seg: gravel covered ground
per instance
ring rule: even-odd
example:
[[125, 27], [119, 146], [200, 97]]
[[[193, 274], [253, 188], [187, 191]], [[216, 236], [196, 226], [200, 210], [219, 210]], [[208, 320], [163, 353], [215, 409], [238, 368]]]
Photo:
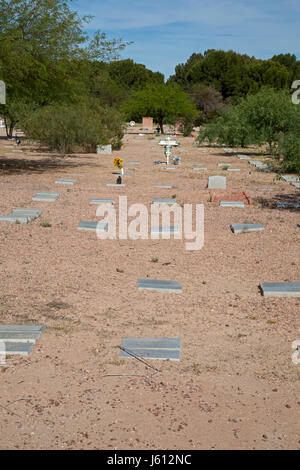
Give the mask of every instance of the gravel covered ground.
[[[0, 140], [0, 216], [18, 207], [42, 209], [42, 216], [28, 225], [0, 222], [0, 270], [1, 274], [0, 323], [26, 323], [43, 324], [47, 327], [28, 358], [13, 356], [0, 368], [1, 388], [0, 411], [0, 449], [277, 449], [300, 449], [300, 365], [291, 363], [292, 342], [300, 338], [300, 298], [264, 298], [258, 287], [261, 282], [299, 281], [300, 209], [276, 209], [275, 201], [300, 201], [300, 191], [286, 182], [277, 180], [274, 173], [261, 173], [247, 163], [216, 148], [196, 148], [193, 138], [179, 138], [181, 145], [174, 153], [182, 158], [182, 164], [173, 171], [166, 171], [152, 162], [165, 159], [157, 137], [133, 135], [125, 136], [123, 149], [111, 155], [73, 155], [62, 158], [33, 146], [23, 146], [23, 152], [12, 152], [18, 148], [5, 139]], [[205, 204], [205, 245], [200, 251], [186, 251], [185, 240], [99, 240], [94, 232], [77, 231], [79, 220], [96, 220], [96, 206], [89, 203], [92, 198], [113, 198], [118, 209], [118, 195], [128, 196], [128, 204], [143, 203], [150, 209], [153, 198], [176, 196], [178, 204]], [[180, 337], [182, 345], [181, 361], [149, 361], [160, 373], [133, 359], [120, 360], [118, 347], [124, 337]], [[243, 209], [218, 207], [216, 193], [206, 190], [208, 175], [227, 176], [227, 194], [243, 192], [251, 203]], [[138, 291], [137, 279], [147, 278], [180, 281], [182, 294]], [[126, 188], [107, 187], [106, 182], [116, 182], [112, 160], [118, 155], [125, 160]], [[229, 228], [231, 223], [262, 223], [266, 229], [262, 232], [234, 235]], [[31, 201], [36, 192], [61, 192], [60, 198], [53, 203]], [[74, 186], [56, 185], [55, 180], [63, 177], [78, 178]], [[217, 166], [221, 161], [240, 168], [241, 172], [228, 172]], [[136, 170], [126, 170], [130, 160], [142, 161]], [[192, 170], [194, 162], [201, 162], [207, 171]], [[154, 184], [171, 184], [173, 189], [156, 189]], [[257, 158], [249, 148], [247, 154]], [[259, 192], [258, 188], [273, 188]]]

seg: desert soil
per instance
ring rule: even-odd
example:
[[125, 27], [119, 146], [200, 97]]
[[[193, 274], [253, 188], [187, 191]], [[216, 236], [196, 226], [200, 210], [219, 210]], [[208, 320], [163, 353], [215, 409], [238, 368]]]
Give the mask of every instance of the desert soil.
[[[112, 155], [70, 155], [63, 159], [33, 145], [23, 145], [21, 154], [7, 139], [0, 140], [0, 216], [17, 207], [35, 208], [43, 210], [42, 216], [29, 224], [0, 223], [1, 247], [0, 269], [1, 273], [0, 323], [45, 324], [46, 329], [28, 357], [11, 356], [1, 368], [0, 431], [0, 449], [300, 449], [300, 366], [291, 362], [292, 342], [300, 338], [300, 298], [264, 298], [258, 287], [261, 282], [299, 281], [300, 210], [275, 208], [274, 201], [299, 201], [299, 190], [270, 173], [259, 172], [245, 161], [224, 153], [222, 149], [196, 146], [193, 137], [178, 137], [181, 145], [175, 152], [183, 161], [174, 171], [166, 171], [152, 162], [163, 159], [163, 151], [156, 136], [125, 135], [123, 148]], [[205, 246], [200, 251], [187, 251], [183, 240], [99, 240], [94, 232], [77, 231], [79, 220], [96, 220], [96, 206], [89, 204], [92, 197], [114, 198], [118, 208], [118, 195], [128, 196], [128, 204], [143, 203], [149, 208], [154, 197], [171, 197], [175, 195], [178, 203], [205, 204]], [[180, 337], [182, 345], [180, 362], [148, 360], [160, 373], [134, 359], [120, 359], [118, 347], [124, 337]], [[206, 189], [208, 175], [226, 175], [228, 191], [243, 191], [252, 202], [243, 209], [222, 208], [210, 200], [213, 195]], [[146, 278], [180, 281], [182, 294], [142, 291], [137, 289], [137, 279]], [[115, 181], [113, 158], [117, 156], [124, 158], [126, 170], [129, 160], [138, 160], [142, 163], [125, 178], [126, 188], [107, 187], [106, 183]], [[266, 229], [262, 232], [234, 235], [229, 224], [245, 222], [262, 223]], [[62, 196], [54, 203], [34, 202], [31, 197], [41, 191], [60, 192]], [[55, 180], [73, 175], [78, 180], [74, 186], [56, 185]], [[242, 171], [229, 173], [216, 166], [220, 162], [227, 162]], [[192, 170], [193, 162], [202, 162], [207, 171]], [[154, 184], [171, 184], [173, 189], [155, 189]], [[43, 219], [47, 219], [52, 227], [43, 226]], [[273, 191], [257, 191], [270, 186]], [[253, 157], [254, 150], [246, 150]]]

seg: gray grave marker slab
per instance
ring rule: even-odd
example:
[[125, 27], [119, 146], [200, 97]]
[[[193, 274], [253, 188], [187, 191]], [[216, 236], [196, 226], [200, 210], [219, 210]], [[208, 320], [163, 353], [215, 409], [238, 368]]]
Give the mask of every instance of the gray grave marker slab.
[[97, 145], [97, 149], [96, 150], [97, 154], [112, 154], [112, 147], [109, 143], [109, 145]]
[[176, 198], [155, 198], [152, 203], [154, 204], [158, 203], [156, 204], [176, 204]]
[[60, 193], [55, 193], [43, 192], [39, 192], [41, 193], [37, 193], [32, 199], [34, 201], [55, 202], [59, 197], [60, 195]]
[[275, 188], [256, 188], [256, 190], [261, 191], [271, 191]]
[[236, 234], [242, 233], [255, 232], [264, 230], [264, 228], [262, 224], [231, 224], [230, 227], [233, 232], [234, 233], [238, 233]]
[[[161, 349], [131, 349], [132, 352], [138, 356], [147, 359], [171, 360], [174, 360], [179, 361], [180, 359], [180, 351], [176, 349], [172, 350]], [[133, 356], [122, 350], [120, 352], [120, 357], [129, 358], [133, 358]]]
[[95, 198], [90, 201], [90, 204], [114, 204], [114, 199], [106, 198]]
[[139, 161], [129, 161], [128, 163], [131, 165], [140, 165], [141, 162]]
[[228, 163], [218, 163], [217, 166], [220, 167], [225, 167], [223, 166], [228, 167], [226, 166], [230, 167], [232, 165]]
[[292, 185], [293, 186], [297, 188], [298, 189], [300, 189], [300, 182], [295, 182], [291, 183]]
[[161, 226], [157, 227], [151, 227], [151, 234], [169, 233], [170, 234], [179, 234], [180, 232], [180, 227], [178, 226], [170, 226], [162, 227], [164, 226]]
[[210, 176], [208, 179], [208, 189], [226, 189], [226, 177], [224, 176]]
[[201, 168], [198, 169], [201, 170], [206, 171], [209, 169], [205, 167], [201, 167]]
[[191, 169], [196, 170], [204, 170], [204, 168], [202, 167], [194, 167]]
[[106, 186], [109, 187], [124, 187], [127, 185], [123, 183], [122, 184], [112, 183], [111, 183], [107, 183]]
[[34, 346], [34, 343], [30, 342], [5, 342], [5, 353], [8, 355], [21, 355], [28, 356]]
[[162, 167], [163, 170], [175, 170], [175, 167]]
[[282, 175], [281, 178], [282, 179], [287, 182], [300, 182], [300, 178], [296, 176], [290, 175]]
[[220, 201], [219, 205], [222, 207], [233, 207], [244, 208], [244, 202], [242, 201]]
[[203, 166], [203, 164], [198, 162], [193, 162], [195, 163], [191, 163], [191, 165], [198, 166]]
[[76, 183], [77, 181], [77, 179], [70, 179], [66, 178], [62, 178], [60, 179], [55, 181], [55, 184], [61, 184], [72, 185]]
[[280, 282], [278, 283], [262, 283], [261, 282], [260, 287], [264, 296], [268, 296], [268, 297], [272, 296], [279, 297], [300, 297], [300, 282]]
[[167, 349], [165, 350], [176, 349], [181, 350], [181, 345], [180, 338], [124, 338], [122, 342], [122, 347], [129, 349]]
[[228, 171], [240, 171], [240, 168], [228, 168], [227, 172]]
[[172, 185], [156, 185], [153, 187], [157, 188], [166, 189], [171, 189], [172, 187]]
[[11, 222], [27, 223], [35, 219], [41, 215], [42, 211], [41, 210], [27, 209], [21, 208], [17, 208], [7, 215], [1, 216], [0, 217], [0, 221]]
[[145, 279], [139, 279], [138, 282], [138, 289], [141, 290], [153, 290], [163, 292], [176, 292], [181, 293], [182, 289], [180, 283], [176, 281], [157, 280]]
[[25, 333], [17, 332], [3, 332], [1, 333], [0, 334], [0, 341], [7, 342], [30, 342], [35, 343], [35, 341], [39, 339], [41, 333], [37, 332], [23, 332]]
[[300, 203], [292, 202], [276, 202], [276, 207], [279, 208], [298, 208], [300, 207]]
[[97, 231], [95, 230], [104, 231], [102, 232], [107, 231], [108, 227], [108, 225], [109, 224], [105, 223], [90, 221], [80, 221], [77, 228], [79, 229], [77, 230], [86, 230]]
[[17, 332], [21, 333], [32, 332], [37, 332], [41, 334], [45, 327], [44, 325], [16, 324], [0, 324], [0, 334], [6, 332], [10, 333], [11, 332]]

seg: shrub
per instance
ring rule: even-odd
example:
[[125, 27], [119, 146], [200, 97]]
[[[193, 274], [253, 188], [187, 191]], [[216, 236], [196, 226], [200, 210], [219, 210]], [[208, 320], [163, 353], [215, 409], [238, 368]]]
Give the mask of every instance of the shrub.
[[76, 147], [81, 147], [84, 151], [93, 152], [95, 151], [97, 144], [106, 144], [111, 143], [114, 148], [120, 148], [122, 143], [122, 138], [124, 132], [120, 114], [116, 110], [103, 108], [99, 106], [92, 107], [87, 103], [76, 105], [54, 105], [39, 108], [21, 122], [21, 126], [28, 138], [38, 141], [47, 146], [52, 150], [56, 150], [63, 154], [70, 152]]

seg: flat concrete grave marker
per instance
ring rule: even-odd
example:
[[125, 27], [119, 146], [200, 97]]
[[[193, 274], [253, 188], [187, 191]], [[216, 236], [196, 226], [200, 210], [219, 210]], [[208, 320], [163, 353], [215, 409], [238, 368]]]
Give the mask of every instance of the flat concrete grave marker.
[[16, 341], [18, 342], [5, 342], [5, 353], [8, 355], [21, 355], [28, 356], [34, 346], [33, 342], [21, 342]]
[[1, 324], [0, 327], [0, 334], [4, 332], [18, 332], [22, 333], [31, 332], [37, 332], [41, 334], [45, 327], [44, 325], [40, 325], [20, 324]]
[[300, 189], [300, 182], [295, 182], [291, 183], [292, 185], [293, 186], [297, 188], [298, 189]]
[[59, 197], [60, 195], [60, 193], [54, 193], [44, 192], [40, 192], [42, 193], [38, 193], [31, 199], [34, 201], [55, 202]]
[[276, 207], [279, 208], [285, 208], [283, 209], [290, 208], [298, 208], [300, 207], [300, 203], [292, 202], [276, 202]]
[[182, 289], [180, 283], [176, 281], [159, 280], [143, 279], [139, 279], [138, 282], [138, 289], [141, 290], [153, 290], [163, 292], [172, 292], [181, 293]]
[[300, 282], [280, 282], [278, 283], [262, 283], [261, 282], [260, 287], [264, 296], [271, 297], [271, 296], [280, 297], [300, 297]]
[[224, 176], [210, 176], [208, 179], [208, 189], [226, 189], [226, 177]]
[[220, 201], [219, 205], [222, 207], [235, 207], [244, 208], [244, 202], [242, 201]]
[[127, 184], [121, 183], [122, 184], [114, 183], [107, 183], [106, 186], [109, 187], [125, 187], [126, 185]]
[[156, 185], [153, 187], [157, 188], [166, 189], [171, 189], [172, 187], [172, 185]]
[[180, 234], [180, 227], [178, 226], [160, 226], [158, 227], [151, 227], [151, 234], [161, 234], [159, 233], [168, 234]]
[[264, 228], [262, 224], [231, 224], [230, 227], [233, 233], [238, 233], [236, 234], [242, 233], [255, 232], [264, 230]]
[[109, 145], [97, 145], [97, 146], [96, 150], [97, 154], [112, 154], [112, 147], [109, 143]]
[[8, 215], [0, 216], [0, 221], [12, 222], [27, 223], [35, 219], [41, 215], [42, 211], [40, 210], [28, 209], [20, 208], [16, 208], [10, 213]]
[[238, 154], [237, 153], [237, 157], [241, 160], [249, 160], [250, 157], [246, 155]]
[[201, 166], [204, 164], [197, 162], [193, 162], [195, 163], [191, 163], [191, 165], [196, 166]]
[[300, 177], [295, 176], [291, 175], [282, 175], [281, 178], [282, 179], [287, 182], [300, 182]]
[[41, 333], [37, 332], [22, 332], [24, 333], [18, 332], [2, 332], [4, 333], [0, 333], [0, 342], [30, 342], [35, 343], [35, 341], [39, 339]]
[[228, 171], [240, 171], [240, 168], [228, 168], [227, 172]]
[[176, 204], [176, 198], [155, 198], [152, 203], [154, 204], [158, 203], [156, 204]]
[[140, 165], [141, 162], [139, 161], [129, 161], [128, 163], [131, 165]]
[[256, 188], [256, 190], [261, 191], [271, 191], [275, 189], [273, 188]]
[[114, 204], [114, 199], [104, 198], [95, 198], [90, 201], [90, 204]]
[[80, 221], [77, 228], [79, 229], [77, 230], [84, 230], [97, 231], [95, 230], [104, 231], [102, 232], [107, 231], [108, 227], [108, 224], [106, 223], [97, 222], [93, 221]]
[[177, 168], [168, 166], [166, 167], [162, 167], [163, 170], [174, 170]]
[[170, 360], [180, 360], [181, 343], [179, 338], [124, 338], [122, 342], [122, 347], [128, 350], [128, 352], [121, 350], [120, 353], [120, 357], [132, 358], [134, 357], [130, 352], [140, 357], [151, 359]]
[[72, 185], [76, 183], [77, 181], [77, 179], [62, 178], [60, 179], [55, 181], [55, 184], [61, 184]]
[[228, 163], [218, 163], [218, 165], [217, 163], [218, 167], [229, 167], [232, 165]]

